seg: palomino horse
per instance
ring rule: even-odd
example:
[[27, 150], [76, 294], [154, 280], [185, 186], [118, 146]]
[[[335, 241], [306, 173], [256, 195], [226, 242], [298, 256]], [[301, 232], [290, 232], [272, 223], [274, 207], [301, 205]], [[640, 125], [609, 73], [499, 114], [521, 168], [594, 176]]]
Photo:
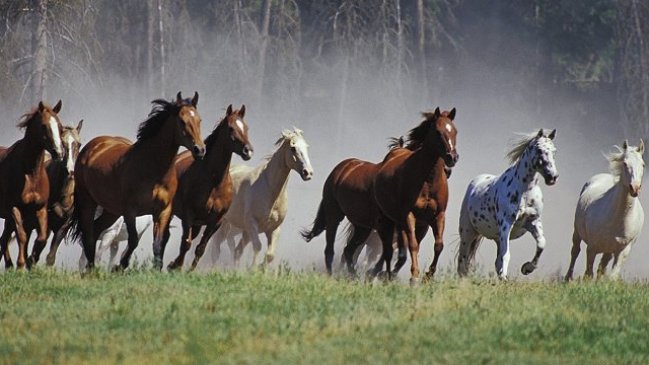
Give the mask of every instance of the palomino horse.
[[394, 267], [398, 270], [405, 262], [405, 253], [403, 248], [406, 243], [411, 255], [411, 281], [417, 281], [419, 277], [419, 268], [418, 257], [419, 243], [431, 225], [435, 236], [435, 256], [428, 273], [429, 277], [434, 274], [439, 256], [443, 248], [443, 235], [445, 220], [445, 212], [448, 200], [448, 189], [446, 165], [453, 167], [459, 158], [456, 148], [457, 129], [454, 124], [456, 109], [442, 112], [437, 107], [434, 112], [423, 113], [424, 121], [409, 132], [407, 147], [394, 150], [391, 158], [384, 162], [374, 179], [374, 197], [382, 213], [386, 218], [384, 231], [390, 234], [379, 234], [383, 243], [383, 255], [370, 274], [375, 275], [381, 270], [385, 262], [387, 274], [391, 275], [392, 246], [393, 242], [393, 224], [396, 229], [400, 247], [400, 259]]
[[234, 193], [232, 204], [224, 217], [224, 224], [214, 237], [213, 262], [217, 261], [222, 240], [228, 235], [228, 242], [233, 242], [233, 227], [243, 234], [237, 248], [229, 247], [233, 253], [237, 264], [248, 242], [252, 241], [254, 251], [253, 266], [261, 249], [260, 233], [265, 233], [268, 243], [265, 263], [270, 263], [274, 257], [274, 253], [280, 232], [280, 227], [283, 222], [287, 212], [288, 197], [286, 189], [290, 171], [295, 170], [305, 182], [312, 178], [313, 172], [308, 153], [308, 145], [301, 130], [294, 128], [293, 132], [285, 129], [275, 144], [279, 148], [263, 163], [255, 168], [241, 165], [235, 165], [230, 168], [233, 183]]
[[485, 174], [479, 175], [471, 181], [463, 199], [460, 216], [459, 232], [461, 240], [458, 257], [458, 274], [466, 277], [480, 242], [483, 237], [497, 241], [496, 272], [500, 279], [506, 279], [510, 253], [510, 240], [518, 238], [529, 231], [537, 242], [537, 248], [534, 258], [521, 267], [521, 271], [525, 276], [534, 271], [546, 243], [541, 218], [543, 207], [543, 198], [536, 173], [541, 174], [547, 185], [554, 185], [558, 177], [554, 156], [556, 149], [553, 142], [556, 130], [546, 135], [542, 128], [537, 133], [526, 136], [516, 143], [508, 155], [512, 165], [500, 176]]
[[183, 233], [178, 257], [167, 266], [169, 270], [177, 269], [182, 267], [186, 253], [191, 247], [193, 238], [198, 235], [201, 226], [206, 226], [199, 244], [196, 248], [192, 268], [194, 269], [203, 254], [208, 241], [221, 225], [223, 217], [228, 210], [232, 201], [233, 191], [232, 180], [230, 176], [229, 169], [233, 152], [237, 154], [247, 161], [252, 157], [253, 149], [248, 138], [248, 126], [244, 120], [245, 112], [245, 104], [238, 110], [234, 110], [229, 104], [225, 116], [206, 139], [207, 153], [203, 160], [196, 160], [187, 153], [180, 154], [175, 161], [175, 168], [179, 181], [178, 193], [175, 197], [173, 209], [174, 214], [182, 220]]
[[[114, 223], [122, 215], [129, 235], [128, 247], [120, 259], [120, 269], [127, 268], [131, 256], [138, 244], [136, 216], [152, 214], [154, 223], [153, 236], [154, 266], [161, 268], [164, 250], [163, 244], [172, 212], [172, 204], [178, 183], [173, 161], [180, 146], [187, 147], [198, 160], [204, 157], [205, 149], [200, 132], [200, 117], [196, 109], [198, 93], [191, 99], [183, 99], [179, 91], [175, 103], [160, 99], [152, 101], [154, 106], [148, 118], [140, 124], [135, 144], [125, 138], [104, 136], [94, 138], [80, 151], [75, 170], [75, 205], [72, 218], [72, 237], [81, 237], [89, 268], [94, 267], [96, 243], [99, 234]], [[103, 207], [103, 214], [94, 221], [95, 212], [98, 206]]]
[[570, 265], [565, 280], [572, 280], [575, 262], [580, 252], [580, 246], [582, 239], [587, 245], [587, 260], [585, 276], [592, 278], [594, 261], [597, 254], [603, 253], [597, 273], [601, 278], [605, 273], [608, 264], [613, 257], [613, 266], [610, 276], [616, 280], [619, 276], [621, 267], [627, 257], [643, 226], [644, 220], [644, 213], [638, 197], [641, 187], [645, 164], [642, 156], [645, 150], [644, 143], [641, 139], [639, 147], [629, 146], [625, 140], [621, 149], [606, 156], [609, 161], [611, 173], [604, 173], [593, 176], [582, 188], [575, 214], [572, 252]]
[[[27, 264], [28, 268], [37, 262], [48, 238], [47, 210], [50, 188], [49, 180], [45, 168], [45, 151], [48, 151], [53, 158], [59, 160], [63, 157], [63, 151], [61, 137], [62, 126], [58, 114], [62, 105], [61, 100], [52, 108], [40, 102], [37, 108], [24, 115], [18, 127], [26, 129], [24, 137], [9, 147], [0, 149], [0, 217], [5, 219], [4, 229], [0, 239], [0, 249], [3, 254], [8, 252], [7, 245], [15, 230], [19, 246], [18, 267], [22, 268]], [[33, 229], [37, 230], [37, 237], [31, 255], [27, 260], [27, 244]], [[7, 254], [5, 264], [8, 268], [13, 265]]]
[[62, 134], [62, 142], [64, 149], [64, 159], [60, 161], [51, 160], [47, 162], [46, 170], [50, 181], [50, 186], [51, 190], [48, 213], [48, 223], [50, 231], [54, 232], [49, 252], [46, 258], [46, 264], [50, 266], [54, 265], [58, 248], [61, 242], [67, 233], [71, 223], [70, 219], [74, 205], [74, 167], [81, 147], [80, 133], [83, 123], [82, 119], [76, 127], [64, 126]]

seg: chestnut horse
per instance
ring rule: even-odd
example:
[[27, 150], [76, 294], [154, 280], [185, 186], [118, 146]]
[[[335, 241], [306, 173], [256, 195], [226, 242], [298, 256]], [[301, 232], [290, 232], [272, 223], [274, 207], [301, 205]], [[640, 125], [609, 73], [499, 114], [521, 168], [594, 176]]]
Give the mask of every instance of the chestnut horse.
[[[167, 266], [169, 270], [177, 269], [182, 267], [186, 253], [191, 247], [193, 238], [197, 236], [202, 226], [206, 226], [199, 244], [196, 248], [192, 268], [193, 270], [205, 251], [206, 244], [212, 236], [221, 226], [223, 217], [227, 212], [231, 204], [233, 195], [233, 186], [229, 170], [233, 152], [237, 154], [247, 161], [252, 157], [253, 149], [248, 138], [248, 126], [244, 120], [245, 112], [245, 104], [237, 111], [229, 104], [225, 115], [205, 141], [207, 152], [204, 160], [196, 160], [188, 153], [181, 153], [175, 160], [175, 168], [179, 181], [178, 192], [174, 197], [173, 213], [182, 220], [183, 233], [178, 257]], [[168, 233], [163, 242], [163, 250], [168, 238]]]
[[[392, 157], [382, 164], [374, 179], [374, 198], [386, 223], [382, 230], [391, 233], [380, 234], [383, 245], [383, 255], [372, 271], [374, 275], [381, 271], [385, 261], [387, 274], [391, 275], [393, 231], [396, 228], [401, 253], [406, 243], [410, 253], [412, 262], [411, 271], [411, 281], [417, 281], [420, 273], [418, 259], [419, 243], [430, 225], [435, 236], [435, 256], [428, 273], [429, 277], [434, 274], [439, 256], [443, 248], [443, 235], [445, 220], [445, 212], [448, 200], [448, 189], [446, 165], [453, 167], [459, 158], [456, 148], [456, 140], [457, 130], [454, 124], [455, 110], [441, 112], [438, 107], [433, 113], [423, 113], [425, 120], [409, 132], [407, 148], [397, 149], [392, 153]], [[397, 270], [405, 261], [405, 255], [401, 254], [396, 265]]]
[[[19, 128], [25, 129], [25, 136], [7, 148], [0, 148], [0, 217], [5, 219], [4, 229], [0, 239], [0, 249], [4, 255], [8, 250], [7, 246], [13, 232], [15, 231], [19, 245], [18, 268], [23, 268], [26, 264], [29, 269], [38, 259], [47, 242], [48, 234], [47, 210], [50, 188], [49, 180], [45, 168], [45, 150], [55, 159], [61, 159], [63, 155], [61, 139], [61, 124], [58, 114], [62, 105], [60, 101], [52, 108], [40, 102], [37, 108], [23, 116], [22, 121], [18, 124]], [[38, 235], [33, 248], [31, 256], [27, 259], [27, 245], [31, 233], [35, 228]], [[6, 268], [14, 265], [6, 254]]]
[[[146, 120], [140, 124], [135, 144], [123, 137], [100, 136], [93, 139], [81, 150], [75, 167], [75, 200], [71, 233], [73, 238], [81, 238], [88, 268], [94, 267], [96, 244], [99, 234], [112, 225], [122, 215], [128, 231], [128, 247], [122, 255], [118, 269], [126, 268], [139, 242], [136, 225], [136, 216], [151, 214], [154, 222], [153, 235], [154, 266], [161, 269], [165, 237], [172, 212], [172, 205], [178, 182], [173, 162], [180, 146], [184, 146], [191, 151], [195, 158], [202, 159], [205, 153], [205, 146], [201, 137], [200, 128], [201, 119], [197, 111], [198, 93], [191, 99], [183, 99], [179, 91], [175, 101], [170, 102], [162, 99], [154, 100], [152, 110]], [[95, 220], [94, 216], [98, 205], [104, 209], [102, 215]]]

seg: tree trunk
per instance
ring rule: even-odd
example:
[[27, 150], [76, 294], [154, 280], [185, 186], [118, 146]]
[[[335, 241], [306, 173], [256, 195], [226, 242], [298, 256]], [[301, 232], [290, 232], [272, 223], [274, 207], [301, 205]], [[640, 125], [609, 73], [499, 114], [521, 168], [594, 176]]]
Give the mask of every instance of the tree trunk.
[[154, 45], [155, 23], [155, 16], [156, 12], [154, 2], [154, 0], [147, 0], [147, 79], [148, 93], [151, 94], [154, 92]]
[[271, 0], [263, 0], [261, 6], [261, 11], [259, 27], [260, 40], [257, 75], [257, 102], [260, 106], [262, 103], [265, 72], [266, 56], [269, 39], [269, 30], [271, 6]]
[[164, 98], [166, 91], [166, 87], [165, 56], [165, 42], [164, 37], [163, 14], [163, 9], [162, 0], [158, 0], [157, 4], [158, 8], [158, 18], [159, 30], [160, 52], [160, 96]]
[[32, 44], [33, 63], [31, 80], [32, 102], [37, 102], [46, 98], [47, 72], [47, 45], [48, 41], [47, 36], [47, 0], [36, 0], [34, 3], [35, 19], [36, 29], [33, 37]]
[[415, 10], [416, 30], [415, 34], [416, 38], [417, 50], [416, 54], [418, 59], [416, 63], [417, 65], [417, 77], [420, 82], [421, 101], [425, 103], [428, 102], [428, 85], [426, 72], [427, 66], [425, 50], [425, 25], [424, 0], [415, 0]]

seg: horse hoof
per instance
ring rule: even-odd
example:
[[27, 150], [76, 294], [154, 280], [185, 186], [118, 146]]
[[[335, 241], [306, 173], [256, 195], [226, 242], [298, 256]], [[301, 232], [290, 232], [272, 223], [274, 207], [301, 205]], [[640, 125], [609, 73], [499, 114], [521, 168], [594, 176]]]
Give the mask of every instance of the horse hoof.
[[[120, 265], [116, 265], [112, 267], [111, 272], [116, 273], [120, 273], [124, 271], [124, 268]], [[92, 268], [89, 268], [89, 270], [92, 270]]]
[[413, 287], [417, 287], [421, 283], [421, 279], [419, 278], [414, 278], [414, 277], [410, 279], [410, 286]]
[[180, 265], [179, 265], [174, 261], [167, 265], [167, 270], [170, 271], [177, 271], [179, 269]]
[[531, 262], [527, 262], [523, 264], [521, 268], [521, 273], [524, 275], [528, 275], [531, 273], [536, 269], [536, 265]]

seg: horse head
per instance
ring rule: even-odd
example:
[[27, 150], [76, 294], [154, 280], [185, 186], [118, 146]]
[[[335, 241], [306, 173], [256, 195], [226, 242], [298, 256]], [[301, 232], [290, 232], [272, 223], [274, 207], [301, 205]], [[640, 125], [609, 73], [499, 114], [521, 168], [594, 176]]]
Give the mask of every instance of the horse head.
[[282, 136], [277, 144], [282, 143], [288, 146], [285, 156], [285, 161], [286, 165], [299, 174], [303, 181], [307, 181], [311, 179], [313, 175], [313, 170], [308, 153], [308, 144], [304, 138], [303, 133], [300, 129], [294, 128], [294, 131], [287, 131], [282, 132]]
[[629, 187], [629, 193], [632, 197], [636, 197], [639, 195], [642, 185], [642, 180], [644, 172], [645, 163], [643, 159], [644, 149], [645, 151], [644, 142], [641, 138], [638, 147], [630, 146], [626, 140], [624, 142], [622, 148], [621, 162], [620, 177], [623, 183]]
[[[60, 161], [63, 159], [63, 149], [61, 137], [62, 131], [62, 126], [58, 115], [63, 103], [59, 100], [57, 104], [52, 108], [46, 105], [41, 100], [36, 111], [30, 118], [19, 126], [28, 128], [27, 133], [33, 133], [38, 135], [38, 139], [42, 142], [45, 149], [49, 152], [53, 159]], [[40, 124], [40, 128], [31, 128], [36, 123]]]
[[552, 130], [547, 136], [542, 128], [540, 129], [535, 138], [530, 141], [529, 146], [532, 150], [532, 165], [538, 173], [542, 175], [547, 185], [554, 185], [558, 178], [558, 172], [555, 161], [556, 148], [553, 142], [556, 135], [556, 129]]
[[69, 178], [74, 178], [74, 171], [75, 163], [79, 154], [81, 144], [80, 133], [83, 124], [83, 120], [80, 120], [77, 126], [73, 127], [67, 126], [63, 127], [62, 140], [66, 170]]
[[228, 139], [232, 145], [232, 151], [240, 156], [245, 161], [250, 160], [253, 154], [253, 148], [249, 141], [248, 132], [248, 126], [244, 119], [245, 115], [245, 105], [242, 105], [240, 109], [234, 111], [231, 103], [226, 110], [225, 123], [227, 123], [230, 138]]
[[178, 115], [179, 127], [177, 130], [177, 135], [180, 145], [184, 146], [191, 151], [194, 158], [197, 159], [201, 159], [205, 156], [206, 148], [201, 136], [200, 128], [201, 118], [196, 108], [199, 96], [196, 91], [192, 99], [183, 99], [180, 91], [178, 92], [176, 100], [176, 105], [179, 106]]

